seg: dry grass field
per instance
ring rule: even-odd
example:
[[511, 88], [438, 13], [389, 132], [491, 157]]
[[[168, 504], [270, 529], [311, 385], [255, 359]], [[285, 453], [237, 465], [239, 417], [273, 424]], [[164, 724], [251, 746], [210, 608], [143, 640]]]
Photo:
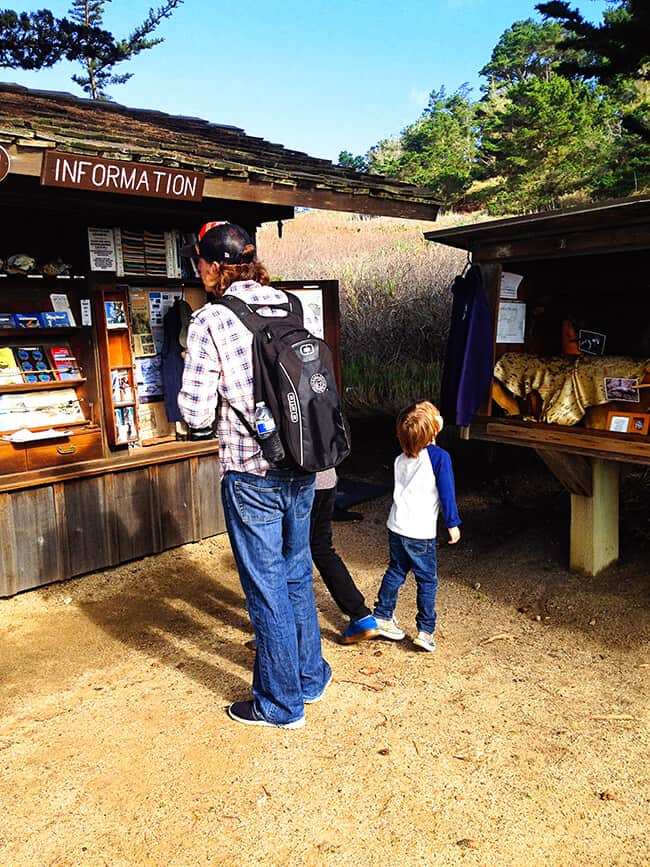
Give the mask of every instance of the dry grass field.
[[459, 221], [460, 217], [442, 217], [439, 222], [406, 221], [390, 218], [363, 218], [349, 214], [310, 211], [298, 213], [295, 219], [284, 224], [281, 239], [274, 224], [269, 224], [260, 229], [258, 241], [260, 256], [274, 277], [280, 279], [338, 279], [340, 287], [342, 362], [346, 404], [349, 413], [382, 411], [392, 412], [423, 394], [434, 395], [438, 393], [441, 369], [440, 363], [446, 339], [451, 301], [450, 287], [454, 277], [464, 266], [466, 259], [464, 252], [425, 241], [423, 232]]

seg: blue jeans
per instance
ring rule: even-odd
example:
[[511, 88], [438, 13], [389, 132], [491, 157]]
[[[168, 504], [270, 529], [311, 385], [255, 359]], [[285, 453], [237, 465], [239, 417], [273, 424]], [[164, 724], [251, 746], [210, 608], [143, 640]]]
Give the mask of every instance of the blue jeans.
[[437, 572], [436, 539], [414, 539], [400, 535], [388, 530], [389, 542], [390, 562], [382, 581], [379, 591], [374, 613], [376, 617], [388, 620], [392, 617], [396, 606], [399, 591], [405, 581], [409, 571], [413, 572], [417, 586], [417, 612], [416, 623], [418, 630], [430, 633], [434, 633], [436, 621], [435, 600], [438, 585]]
[[278, 724], [296, 721], [304, 716], [304, 700], [319, 697], [331, 676], [330, 665], [322, 658], [321, 641], [313, 588], [312, 562], [309, 541], [310, 515], [314, 494], [314, 474], [298, 474], [290, 470], [270, 470], [264, 477], [242, 472], [226, 472], [222, 481], [222, 498], [229, 537], [257, 642], [252, 691], [258, 711], [271, 723]]

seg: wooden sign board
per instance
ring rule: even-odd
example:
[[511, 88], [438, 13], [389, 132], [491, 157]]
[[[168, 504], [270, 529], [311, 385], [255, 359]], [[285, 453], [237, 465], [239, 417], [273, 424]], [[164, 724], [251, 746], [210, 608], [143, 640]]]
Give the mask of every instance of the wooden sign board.
[[202, 201], [205, 178], [203, 174], [168, 167], [50, 151], [44, 155], [41, 176], [41, 185], [89, 191], [154, 197], [184, 201]]

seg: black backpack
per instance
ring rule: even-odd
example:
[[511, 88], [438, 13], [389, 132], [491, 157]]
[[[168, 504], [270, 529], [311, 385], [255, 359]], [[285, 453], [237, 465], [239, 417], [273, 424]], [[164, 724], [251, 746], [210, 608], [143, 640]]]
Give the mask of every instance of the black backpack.
[[[296, 467], [307, 472], [316, 472], [336, 466], [349, 455], [351, 448], [350, 430], [343, 413], [335, 379], [332, 354], [326, 343], [313, 335], [304, 327], [302, 305], [295, 295], [285, 292], [288, 301], [284, 303], [270, 303], [248, 304], [233, 295], [223, 296], [214, 302], [225, 306], [253, 333], [253, 374], [255, 403], [263, 401], [272, 412], [286, 456], [277, 466]], [[255, 311], [263, 307], [287, 311], [287, 316], [262, 316]], [[240, 411], [233, 406], [234, 410], [251, 435], [261, 443], [256, 431]]]

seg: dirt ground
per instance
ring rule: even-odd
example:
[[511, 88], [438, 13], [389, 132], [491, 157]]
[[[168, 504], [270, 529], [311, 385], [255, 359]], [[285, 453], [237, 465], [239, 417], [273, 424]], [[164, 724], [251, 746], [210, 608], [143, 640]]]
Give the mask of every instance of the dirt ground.
[[[410, 643], [379, 640], [345, 648], [336, 642], [344, 622], [318, 578], [315, 583], [325, 652], [335, 675], [323, 701], [307, 708], [307, 726], [298, 732], [244, 727], [226, 717], [226, 704], [249, 696], [253, 654], [245, 645], [250, 633], [227, 537], [222, 536], [0, 602], [0, 863], [4, 865], [326, 865], [647, 865], [650, 786], [648, 679], [650, 672], [650, 555], [630, 545], [619, 564], [594, 580], [567, 572], [568, 508], [560, 488], [534, 469], [521, 472], [512, 464], [505, 471], [457, 479], [464, 537], [456, 547], [441, 545], [438, 650], [433, 654], [417, 651]], [[360, 523], [335, 523], [335, 542], [371, 603], [385, 566], [388, 495], [355, 507], [364, 517]], [[410, 637], [414, 631], [415, 593], [410, 581], [401, 594], [397, 615]], [[354, 469], [378, 480], [389, 468], [369, 452], [367, 466]]]

